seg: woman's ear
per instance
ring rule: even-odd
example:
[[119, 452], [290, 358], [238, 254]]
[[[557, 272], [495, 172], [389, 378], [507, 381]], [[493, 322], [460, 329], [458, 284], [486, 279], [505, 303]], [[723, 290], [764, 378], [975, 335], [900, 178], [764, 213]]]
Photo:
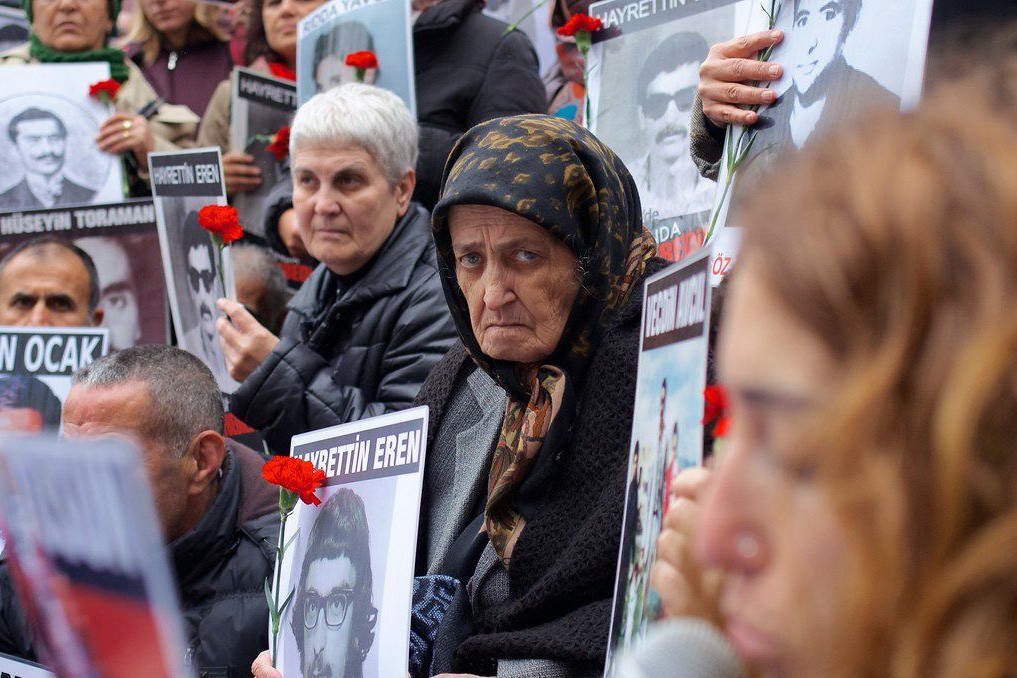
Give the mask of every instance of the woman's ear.
[[416, 183], [416, 177], [415, 170], [411, 169], [404, 174], [394, 188], [396, 200], [398, 205], [398, 216], [402, 216], [407, 212]]

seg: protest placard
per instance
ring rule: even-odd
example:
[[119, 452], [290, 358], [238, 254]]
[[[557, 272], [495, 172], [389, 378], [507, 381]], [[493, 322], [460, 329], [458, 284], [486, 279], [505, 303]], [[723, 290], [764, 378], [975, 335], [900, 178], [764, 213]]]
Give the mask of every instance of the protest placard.
[[149, 154], [149, 163], [166, 285], [178, 345], [203, 361], [211, 370], [224, 394], [234, 393], [238, 385], [228, 373], [215, 324], [221, 314], [215, 304], [220, 297], [236, 297], [229, 247], [222, 252], [222, 258], [209, 233], [199, 226], [198, 213], [204, 205], [226, 205], [225, 187], [222, 175], [221, 154], [217, 147], [182, 151]]
[[703, 250], [646, 280], [633, 426], [628, 472], [625, 507], [605, 675], [613, 676], [614, 658], [643, 636], [649, 623], [660, 617], [659, 601], [649, 582], [650, 570], [656, 557], [656, 544], [668, 503], [671, 481], [680, 470], [702, 464], [704, 396], [708, 350], [711, 295], [708, 266], [709, 250]]
[[262, 74], [245, 68], [234, 69], [230, 131], [232, 150], [250, 154], [260, 171], [261, 183], [256, 190], [237, 193], [233, 198], [233, 204], [247, 230], [260, 237], [265, 235], [266, 201], [274, 192], [291, 184], [288, 156], [288, 143], [278, 137], [282, 129], [289, 126], [296, 107], [296, 87], [294, 83]]
[[58, 430], [61, 422], [62, 404], [71, 388], [71, 378], [77, 370], [106, 354], [109, 349], [109, 331], [104, 328], [54, 328], [0, 327], [0, 431], [13, 431], [35, 433], [45, 430]]
[[311, 462], [326, 473], [325, 485], [316, 492], [323, 503], [317, 507], [300, 503], [286, 524], [286, 540], [296, 537], [281, 566], [282, 600], [292, 591], [293, 597], [282, 618], [277, 664], [284, 675], [362, 675], [366, 678], [383, 678], [407, 675], [414, 561], [425, 455], [428, 409], [419, 407], [292, 437], [291, 455]]
[[0, 653], [0, 678], [54, 678], [54, 674], [44, 667], [42, 665]]
[[110, 79], [109, 64], [95, 63], [11, 65], [4, 67], [4, 85], [0, 100], [0, 166], [5, 168], [0, 181], [0, 212], [113, 202], [123, 198], [123, 167], [118, 157], [99, 150], [95, 142], [100, 126], [113, 112], [111, 105], [89, 96], [89, 83]]
[[97, 269], [100, 291], [99, 307], [103, 309], [102, 326], [109, 329], [111, 349], [117, 350], [140, 344], [160, 344], [169, 342], [168, 313], [154, 206], [150, 198], [102, 205], [60, 208], [0, 214], [0, 258], [14, 247], [44, 235], [55, 236], [66, 239], [89, 254]]
[[669, 0], [606, 0], [591, 5], [590, 14], [602, 20], [605, 28], [595, 34], [589, 58], [589, 89], [592, 130], [625, 161], [638, 188], [644, 223], [658, 242], [660, 256], [676, 262], [703, 248], [717, 184], [701, 176], [690, 155], [690, 116], [699, 79], [699, 65], [706, 57], [711, 44], [731, 38], [740, 19], [737, 0], [688, 3]]
[[[764, 190], [767, 176], [781, 157], [791, 154], [871, 110], [908, 108], [915, 105], [921, 96], [932, 4], [932, 0], [906, 0], [890, 3], [873, 0], [846, 0], [834, 3], [817, 0], [767, 0], [762, 5], [750, 2], [749, 28], [764, 29], [771, 25], [785, 32], [785, 38], [769, 55], [768, 61], [783, 65], [783, 77], [769, 85], [779, 95], [775, 103], [759, 109], [759, 121], [751, 128], [735, 126], [728, 131], [720, 170], [719, 187], [707, 234], [712, 239], [726, 229], [739, 226], [728, 219], [748, 190]], [[737, 243], [737, 231], [726, 236], [727, 242]], [[724, 255], [734, 260], [735, 253]]]
[[72, 441], [44, 438], [11, 438], [0, 442], [0, 519], [7, 542], [5, 553], [23, 607], [32, 623], [42, 662], [60, 676], [119, 678], [142, 676], [156, 678], [192, 675], [184, 661], [184, 646], [177, 597], [139, 451], [120, 440]]
[[356, 81], [356, 68], [345, 64], [346, 55], [360, 51], [371, 51], [376, 55], [379, 67], [365, 71], [364, 81], [392, 91], [402, 99], [415, 117], [416, 112], [410, 3], [399, 0], [332, 0], [313, 11], [298, 23], [297, 78], [298, 103], [303, 104], [314, 95], [342, 83]]
[[30, 33], [30, 26], [23, 10], [14, 6], [0, 6], [0, 51], [4, 51], [18, 46], [28, 41]]

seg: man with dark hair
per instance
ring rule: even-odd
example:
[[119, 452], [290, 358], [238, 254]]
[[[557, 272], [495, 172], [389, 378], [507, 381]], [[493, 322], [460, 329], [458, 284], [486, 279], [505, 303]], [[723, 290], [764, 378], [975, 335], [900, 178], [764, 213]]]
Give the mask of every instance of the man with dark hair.
[[812, 135], [842, 120], [856, 116], [863, 108], [899, 108], [900, 98], [881, 85], [873, 78], [849, 65], [843, 55], [844, 43], [856, 25], [863, 0], [796, 0], [785, 9], [793, 9], [789, 36], [780, 59], [791, 78], [791, 85], [780, 97], [777, 103], [760, 112], [757, 127], [762, 132], [753, 154], [761, 153], [764, 148], [777, 153], [793, 148], [801, 148]]
[[216, 328], [216, 300], [226, 295], [220, 282], [216, 254], [210, 235], [199, 226], [197, 212], [191, 210], [184, 219], [181, 242], [187, 273], [187, 284], [185, 289], [189, 289], [189, 296], [180, 295], [178, 302], [181, 306], [190, 302], [198, 323], [191, 329], [183, 328], [183, 347], [200, 357], [211, 370], [222, 391], [230, 382]]
[[337, 678], [362, 678], [364, 661], [373, 642], [377, 611], [372, 602], [372, 575], [369, 540], [369, 529], [363, 500], [351, 489], [342, 487], [325, 503], [311, 528], [296, 590], [291, 625], [300, 657], [301, 675], [306, 676]]
[[0, 325], [28, 326], [33, 327], [49, 326], [64, 327], [98, 326], [103, 320], [103, 309], [99, 307], [99, 286], [96, 268], [90, 256], [74, 244], [54, 236], [42, 236], [15, 246], [0, 262]]
[[[197, 358], [177, 348], [153, 345], [129, 348], [105, 356], [77, 372], [63, 411], [64, 434], [75, 439], [121, 434], [129, 435], [139, 447], [178, 586], [183, 610], [187, 655], [198, 674], [212, 676], [244, 676], [259, 651], [268, 645], [268, 609], [263, 586], [272, 573], [279, 522], [276, 490], [260, 477], [261, 458], [254, 452], [223, 438], [223, 403], [213, 376]], [[14, 600], [0, 598], [0, 651], [32, 659], [35, 653], [33, 639]], [[0, 592], [9, 592], [8, 572], [0, 571]]]
[[75, 244], [88, 253], [96, 264], [100, 289], [100, 304], [104, 310], [104, 325], [110, 330], [110, 349], [118, 350], [136, 345], [141, 339], [141, 313], [139, 302], [138, 286], [135, 279], [136, 271], [131, 255], [117, 238], [105, 236], [88, 236], [74, 240]]
[[48, 110], [31, 107], [14, 116], [8, 125], [7, 134], [19, 154], [25, 173], [23, 180], [0, 194], [0, 210], [38, 209], [91, 203], [97, 192], [70, 181], [63, 173], [66, 149], [67, 131], [65, 124], [56, 114]]
[[690, 32], [681, 32], [669, 37], [654, 48], [644, 61], [638, 79], [639, 121], [643, 137], [649, 144], [648, 152], [629, 166], [638, 188], [648, 227], [654, 219], [686, 215], [710, 209], [716, 184], [701, 177], [689, 154], [689, 120], [696, 93], [699, 63], [707, 56], [708, 46], [701, 34]]

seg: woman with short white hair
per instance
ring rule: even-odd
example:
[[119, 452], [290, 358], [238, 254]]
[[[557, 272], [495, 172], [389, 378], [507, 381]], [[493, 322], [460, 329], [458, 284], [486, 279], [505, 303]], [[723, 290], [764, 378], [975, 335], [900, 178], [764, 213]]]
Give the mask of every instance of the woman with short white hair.
[[218, 328], [230, 374], [242, 384], [231, 399], [231, 413], [261, 431], [272, 452], [286, 454], [293, 435], [408, 407], [431, 368], [451, 346], [456, 335], [442, 291], [427, 210], [410, 200], [416, 183], [417, 124], [404, 103], [392, 93], [370, 85], [350, 83], [313, 97], [298, 110], [291, 127], [290, 148], [295, 210], [299, 232], [310, 254], [321, 262], [288, 305], [288, 313], [279, 338], [263, 327], [237, 301], [221, 299], [218, 306], [231, 320], [219, 319]]

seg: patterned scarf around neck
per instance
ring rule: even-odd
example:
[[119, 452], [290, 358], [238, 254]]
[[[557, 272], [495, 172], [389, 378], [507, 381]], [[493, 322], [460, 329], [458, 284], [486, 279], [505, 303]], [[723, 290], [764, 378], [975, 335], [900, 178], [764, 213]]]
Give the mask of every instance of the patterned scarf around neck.
[[33, 32], [30, 38], [30, 56], [42, 63], [71, 63], [94, 62], [105, 62], [109, 63], [111, 78], [122, 84], [129, 78], [129, 71], [126, 61], [126, 55], [122, 50], [106, 47], [96, 50], [88, 50], [77, 52], [64, 52], [53, 49], [43, 44]]

